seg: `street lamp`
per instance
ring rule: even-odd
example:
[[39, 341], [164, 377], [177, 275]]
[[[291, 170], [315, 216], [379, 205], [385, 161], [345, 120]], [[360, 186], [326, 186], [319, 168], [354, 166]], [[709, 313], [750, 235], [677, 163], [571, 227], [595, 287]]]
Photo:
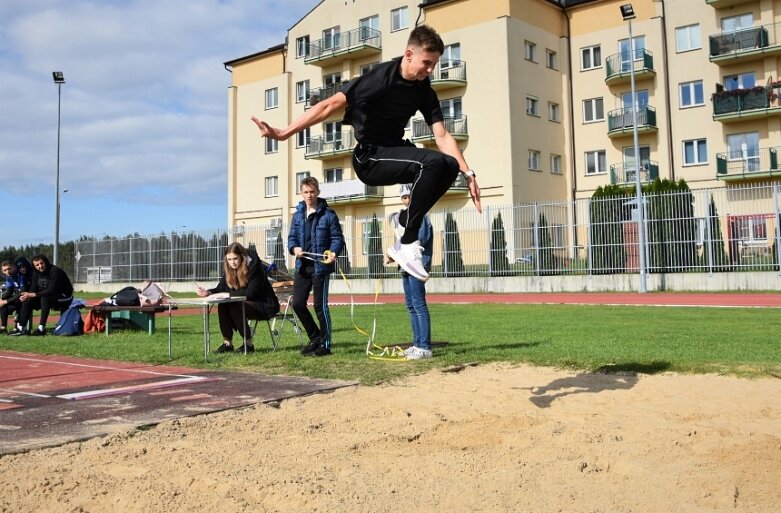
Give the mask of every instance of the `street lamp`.
[[63, 73], [60, 71], [54, 71], [52, 74], [54, 83], [58, 85], [58, 112], [57, 135], [57, 163], [56, 170], [55, 193], [55, 226], [53, 252], [53, 264], [57, 266], [58, 260], [59, 234], [59, 228], [60, 222], [59, 217], [60, 179], [60, 138], [61, 104], [61, 85], [65, 82]]
[[69, 189], [64, 189], [58, 194], [57, 198], [56, 211], [56, 215], [57, 233], [59, 233], [60, 217], [61, 198], [62, 196], [63, 195], [69, 191]]
[[635, 180], [636, 196], [635, 201], [637, 205], [636, 210], [638, 216], [637, 221], [638, 243], [640, 283], [638, 292], [643, 293], [647, 292], [646, 260], [645, 255], [645, 238], [643, 221], [644, 219], [644, 210], [641, 181], [640, 176], [640, 161], [638, 135], [637, 112], [637, 102], [635, 82], [634, 57], [634, 45], [631, 20], [635, 18], [635, 14], [631, 4], [620, 5], [620, 9], [623, 20], [628, 22], [629, 38], [631, 97], [632, 106], [633, 140], [633, 149], [635, 172]]

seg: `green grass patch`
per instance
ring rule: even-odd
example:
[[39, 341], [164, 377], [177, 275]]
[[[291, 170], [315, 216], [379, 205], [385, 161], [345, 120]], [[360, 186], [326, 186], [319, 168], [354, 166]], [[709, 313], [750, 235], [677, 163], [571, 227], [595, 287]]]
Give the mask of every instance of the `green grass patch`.
[[[357, 306], [352, 320], [349, 307], [332, 307], [334, 355], [323, 358], [301, 357], [297, 338], [288, 323], [279, 349], [272, 353], [270, 339], [264, 323], [260, 323], [255, 342], [257, 352], [249, 355], [210, 353], [208, 361], [204, 361], [202, 322], [200, 315], [174, 316], [172, 320], [173, 359], [168, 357], [167, 316], [158, 314], [156, 335], [148, 336], [145, 331], [115, 331], [108, 337], [102, 334], [73, 337], [0, 337], [0, 349], [224, 370], [233, 370], [351, 380], [372, 384], [431, 369], [471, 363], [500, 362], [519, 363], [589, 371], [654, 373], [668, 371], [687, 373], [715, 373], [752, 377], [781, 374], [781, 311], [773, 309], [575, 305], [430, 305], [433, 340], [448, 343], [435, 348], [435, 358], [427, 361], [397, 362], [370, 360], [365, 353], [367, 338], [353, 327], [353, 323], [370, 332], [375, 307]], [[401, 304], [376, 306], [376, 342], [383, 345], [408, 342], [411, 334], [407, 312]], [[216, 315], [211, 316], [211, 345], [214, 350], [221, 342]]]

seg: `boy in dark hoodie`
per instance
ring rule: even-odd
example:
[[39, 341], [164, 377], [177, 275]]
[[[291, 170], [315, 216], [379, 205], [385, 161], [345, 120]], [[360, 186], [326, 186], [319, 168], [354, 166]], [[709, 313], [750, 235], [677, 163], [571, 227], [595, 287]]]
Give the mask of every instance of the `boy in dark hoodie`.
[[4, 279], [4, 283], [0, 295], [0, 333], [6, 333], [9, 315], [14, 312], [19, 313], [21, 305], [20, 297], [23, 292], [29, 291], [31, 284], [31, 266], [25, 257], [20, 257], [13, 264], [10, 260], [3, 261], [0, 265]]
[[[24, 335], [41, 336], [46, 334], [46, 324], [50, 310], [55, 309], [62, 313], [70, 306], [73, 298], [73, 287], [69, 278], [63, 269], [51, 264], [46, 255], [40, 254], [34, 257], [32, 261], [34, 269], [30, 290], [21, 294], [20, 299], [22, 306], [17, 322], [19, 327], [8, 335], [12, 336], [19, 336]], [[41, 309], [40, 321], [37, 329], [28, 333], [27, 326], [32, 317], [33, 310]]]

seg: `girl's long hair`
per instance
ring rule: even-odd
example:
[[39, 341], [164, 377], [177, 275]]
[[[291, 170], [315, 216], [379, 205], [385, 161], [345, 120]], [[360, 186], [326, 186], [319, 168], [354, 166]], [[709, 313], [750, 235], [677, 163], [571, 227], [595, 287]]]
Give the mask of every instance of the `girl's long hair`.
[[249, 270], [247, 262], [248, 253], [241, 243], [235, 242], [226, 247], [224, 255], [233, 254], [239, 256], [239, 265], [237, 269], [232, 269], [228, 263], [226, 257], [224, 260], [224, 272], [227, 284], [229, 288], [236, 290], [247, 287], [248, 281]]

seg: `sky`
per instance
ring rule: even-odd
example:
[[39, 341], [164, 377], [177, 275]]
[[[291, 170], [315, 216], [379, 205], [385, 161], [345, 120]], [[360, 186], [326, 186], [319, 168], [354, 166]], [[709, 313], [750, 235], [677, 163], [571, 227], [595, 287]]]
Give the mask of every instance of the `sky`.
[[[223, 63], [284, 43], [287, 31], [315, 6], [320, 0], [0, 0], [0, 247], [53, 242], [55, 230], [58, 122], [59, 112], [60, 242], [72, 241], [82, 236], [122, 236], [135, 233], [146, 235], [227, 227], [227, 91], [232, 77]], [[57, 86], [51, 72], [62, 71], [66, 83]]]

